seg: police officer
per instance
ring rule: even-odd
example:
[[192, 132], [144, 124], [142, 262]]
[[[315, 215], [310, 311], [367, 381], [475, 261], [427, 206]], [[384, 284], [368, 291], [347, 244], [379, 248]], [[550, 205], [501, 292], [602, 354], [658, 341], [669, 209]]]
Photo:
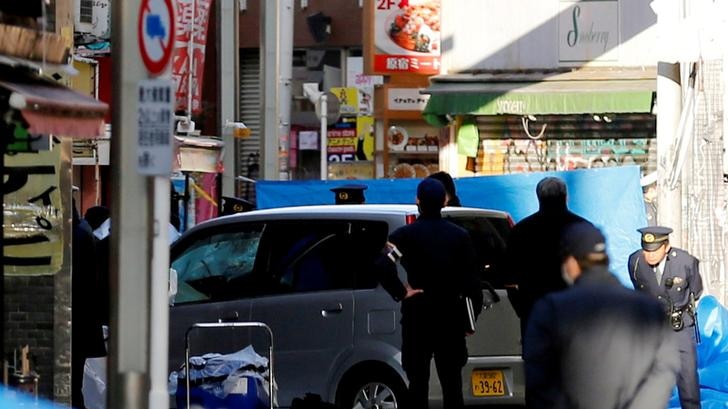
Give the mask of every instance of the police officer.
[[701, 408], [696, 356], [696, 340], [697, 334], [695, 308], [694, 301], [701, 295], [703, 288], [702, 281], [699, 271], [699, 260], [683, 250], [670, 246], [669, 235], [673, 229], [661, 226], [649, 226], [638, 230], [641, 234], [641, 249], [630, 255], [628, 265], [630, 277], [636, 290], [645, 292], [655, 297], [662, 303], [677, 341], [680, 353], [681, 366], [677, 381], [679, 398], [683, 409]]
[[335, 195], [335, 204], [365, 204], [364, 190], [368, 189], [366, 185], [357, 184], [347, 184], [330, 189]]
[[[428, 390], [431, 359], [434, 358], [443, 393], [444, 409], [458, 409], [463, 407], [462, 382], [462, 369], [467, 360], [465, 310], [460, 297], [464, 295], [472, 299], [475, 313], [481, 312], [483, 298], [473, 244], [467, 231], [441, 217], [441, 212], [446, 200], [446, 190], [440, 181], [427, 177], [417, 187], [417, 199], [420, 215], [414, 223], [401, 227], [393, 232], [385, 249], [385, 254], [378, 261], [381, 284], [395, 300], [402, 302], [402, 364], [409, 381], [409, 395], [404, 407], [414, 409], [428, 409]], [[399, 260], [407, 273], [405, 284], [398, 277], [395, 260]]]

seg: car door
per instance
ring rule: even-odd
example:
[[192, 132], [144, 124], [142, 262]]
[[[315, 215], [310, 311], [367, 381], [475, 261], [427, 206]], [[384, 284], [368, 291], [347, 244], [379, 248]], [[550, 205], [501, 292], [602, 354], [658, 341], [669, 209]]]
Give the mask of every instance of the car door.
[[253, 299], [251, 319], [265, 323], [271, 327], [275, 342], [274, 351], [275, 373], [278, 389], [278, 405], [289, 406], [294, 397], [303, 397], [305, 393], [316, 393], [324, 397], [329, 375], [338, 359], [351, 350], [353, 339], [353, 275], [350, 269], [352, 260], [347, 260], [346, 249], [350, 223], [346, 221], [312, 220], [271, 222], [267, 245], [267, 259], [264, 270], [272, 284], [267, 295]]
[[[170, 370], [176, 370], [184, 361], [185, 333], [194, 323], [228, 321], [250, 321], [250, 298], [260, 291], [256, 266], [259, 248], [265, 228], [265, 224], [257, 222], [239, 223], [217, 225], [192, 232], [173, 247], [171, 255], [171, 268], [176, 271], [178, 287], [174, 303], [170, 310]], [[191, 355], [201, 355], [208, 352], [229, 353], [243, 348], [251, 343], [248, 330], [214, 329], [202, 333], [198, 330], [190, 335]], [[265, 350], [258, 352], [265, 356]]]
[[518, 403], [524, 400], [523, 367], [521, 357], [520, 322], [510, 302], [505, 286], [508, 282], [502, 269], [507, 237], [509, 229], [507, 219], [480, 212], [460, 212], [445, 216], [451, 221], [466, 229], [469, 233], [476, 251], [476, 257], [481, 268], [481, 279], [494, 287], [501, 300], [486, 311], [482, 311], [477, 321], [476, 332], [473, 336], [467, 337], [469, 360], [463, 372], [463, 385], [466, 404], [475, 405], [490, 401], [502, 403], [511, 402]]

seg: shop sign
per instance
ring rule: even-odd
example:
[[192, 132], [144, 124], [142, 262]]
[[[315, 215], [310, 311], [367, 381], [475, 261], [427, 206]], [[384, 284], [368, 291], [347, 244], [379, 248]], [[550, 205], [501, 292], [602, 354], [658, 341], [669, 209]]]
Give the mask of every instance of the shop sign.
[[423, 111], [430, 97], [430, 95], [420, 93], [420, 89], [414, 88], [389, 88], [387, 93], [388, 97], [388, 101], [387, 106], [389, 110], [400, 111]]
[[373, 66], [373, 72], [383, 74], [395, 74], [408, 73], [430, 75], [439, 73], [441, 62], [440, 0], [374, 0], [370, 2], [374, 8], [373, 16], [372, 33], [374, 45]]
[[[172, 68], [172, 76], [176, 85], [175, 100], [176, 98], [176, 111], [188, 111], [189, 81], [192, 81], [192, 89], [191, 114], [197, 114], [201, 112], [202, 83], [205, 61], [205, 52], [209, 17], [212, 0], [176, 0], [177, 10], [177, 16]], [[190, 40], [192, 44], [192, 54], [188, 53]], [[190, 58], [192, 62], [192, 73], [190, 73]]]
[[298, 135], [298, 150], [304, 151], [305, 150], [317, 150], [320, 148], [318, 147], [319, 137], [318, 132], [314, 131], [301, 131]]
[[5, 156], [3, 193], [4, 197], [3, 253], [4, 274], [9, 275], [41, 275], [54, 274], [60, 270], [63, 257], [63, 213], [60, 188], [60, 149], [30, 153], [18, 153]]
[[370, 116], [359, 116], [357, 119], [357, 140], [356, 159], [358, 160], [365, 161], [374, 160], [375, 141], [374, 132], [374, 117]]
[[594, 0], [588, 1], [562, 0], [560, 4], [559, 23], [559, 62], [617, 61], [618, 57], [619, 35], [619, 2], [615, 0]]
[[373, 112], [374, 98], [374, 86], [383, 83], [383, 76], [372, 76], [364, 74], [363, 61], [363, 57], [347, 57], [347, 87], [354, 87], [358, 89], [358, 99], [359, 97], [358, 112], [361, 115], [371, 115]]
[[358, 92], [357, 88], [353, 87], [334, 87], [330, 89], [331, 93], [335, 95], [338, 99], [339, 103], [339, 113], [342, 115], [357, 115], [358, 111]]
[[357, 137], [356, 120], [352, 121], [343, 121], [336, 124], [327, 130], [327, 154], [329, 162], [342, 162], [353, 161], [356, 159]]

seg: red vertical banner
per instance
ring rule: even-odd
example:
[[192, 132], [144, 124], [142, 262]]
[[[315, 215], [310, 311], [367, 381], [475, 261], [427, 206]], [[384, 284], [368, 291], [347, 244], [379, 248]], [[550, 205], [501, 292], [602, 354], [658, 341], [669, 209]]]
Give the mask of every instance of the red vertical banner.
[[[175, 39], [175, 48], [173, 56], [172, 73], [176, 88], [175, 96], [176, 100], [175, 110], [188, 112], [188, 105], [189, 81], [192, 80], [192, 104], [190, 109], [192, 114], [196, 114], [201, 111], [202, 81], [204, 69], [206, 41], [212, 0], [176, 0], [177, 10], [177, 17]], [[189, 48], [190, 41], [192, 41], [192, 54], [190, 57]], [[192, 70], [190, 79], [190, 58], [192, 62]], [[194, 16], [194, 25], [190, 26]]]

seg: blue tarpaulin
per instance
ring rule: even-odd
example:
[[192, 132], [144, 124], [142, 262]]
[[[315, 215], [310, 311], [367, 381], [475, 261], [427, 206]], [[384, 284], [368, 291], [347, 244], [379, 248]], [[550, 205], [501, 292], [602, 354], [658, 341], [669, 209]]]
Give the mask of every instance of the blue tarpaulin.
[[[721, 305], [714, 296], [705, 296], [698, 302], [698, 319], [701, 338], [701, 343], [697, 346], [699, 379], [701, 390], [702, 409], [723, 409], [728, 408], [728, 309]], [[680, 405], [677, 393], [677, 388], [675, 388], [670, 402], [670, 409], [679, 409]]]
[[[568, 203], [571, 210], [591, 221], [605, 233], [611, 262], [610, 268], [626, 286], [632, 287], [626, 266], [628, 255], [640, 247], [640, 235], [636, 229], [647, 225], [638, 166], [622, 167], [554, 172], [463, 178], [455, 180], [457, 192], [463, 206], [508, 211], [516, 222], [539, 209], [534, 187], [545, 176], [557, 176], [566, 181], [568, 188]], [[707, 296], [699, 302], [699, 321], [703, 341], [698, 347], [698, 361], [703, 409], [728, 408], [728, 311], [713, 297]], [[352, 181], [307, 181], [285, 182], [257, 181], [256, 188], [258, 208], [266, 208], [334, 203], [334, 195], [329, 189]], [[415, 202], [416, 187], [420, 180], [416, 179], [373, 180], [355, 181], [369, 186], [365, 192], [366, 202], [372, 204], [398, 203], [411, 204]], [[676, 391], [670, 403], [672, 408], [679, 408]], [[533, 245], [539, 245], [536, 237]]]
[[[626, 265], [629, 254], [640, 247], [640, 236], [635, 229], [646, 226], [646, 218], [640, 184], [640, 172], [637, 166], [568, 171], [461, 178], [455, 180], [457, 192], [464, 206], [508, 211], [516, 222], [538, 209], [535, 186], [545, 176], [558, 176], [567, 182], [569, 207], [576, 213], [586, 218], [602, 229], [608, 240], [608, 250], [612, 261], [611, 268], [625, 285], [631, 286]], [[334, 195], [329, 189], [352, 181], [257, 181], [256, 188], [258, 208], [266, 208], [334, 203]], [[365, 192], [366, 203], [375, 204], [395, 203], [404, 204], [414, 204], [418, 179], [378, 179], [374, 180], [355, 181], [369, 186]]]

